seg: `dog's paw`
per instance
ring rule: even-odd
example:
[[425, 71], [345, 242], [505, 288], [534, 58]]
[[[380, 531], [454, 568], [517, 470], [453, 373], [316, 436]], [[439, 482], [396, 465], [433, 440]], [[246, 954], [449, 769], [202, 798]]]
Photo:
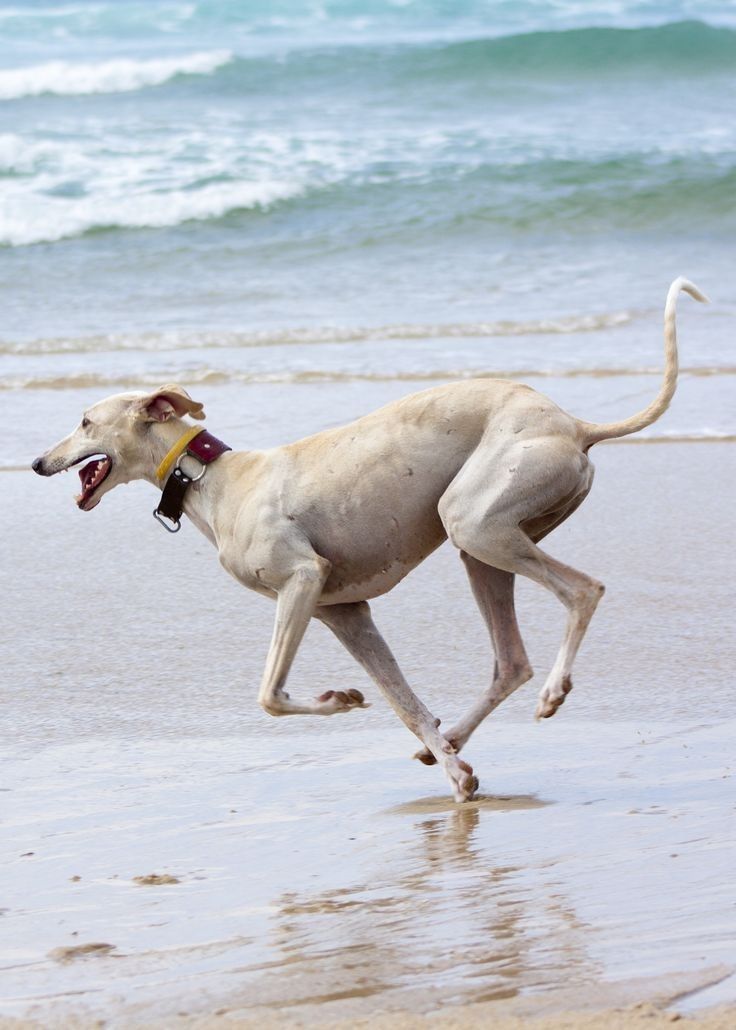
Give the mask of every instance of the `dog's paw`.
[[572, 689], [572, 679], [568, 676], [564, 676], [560, 683], [549, 687], [545, 685], [540, 695], [535, 714], [535, 720], [551, 718], [561, 706]]
[[[464, 802], [472, 799], [479, 786], [478, 778], [474, 775], [472, 767], [466, 762], [458, 757], [459, 743], [450, 736], [442, 739], [442, 744], [438, 758], [426, 747], [412, 756], [426, 765], [434, 765], [439, 761], [452, 786], [454, 799], [458, 802]], [[436, 727], [440, 725], [440, 720], [436, 720]]]
[[365, 701], [364, 695], [356, 689], [350, 689], [346, 691], [338, 691], [330, 690], [319, 696], [316, 700], [323, 714], [331, 714], [350, 711], [356, 708], [367, 708], [371, 705]]
[[453, 761], [445, 762], [445, 770], [452, 786], [455, 801], [460, 803], [472, 800], [479, 787], [478, 777], [474, 775], [472, 767], [466, 762], [455, 757]]
[[426, 747], [416, 752], [411, 758], [418, 760], [423, 764], [429, 766], [435, 765], [437, 760], [431, 752]]

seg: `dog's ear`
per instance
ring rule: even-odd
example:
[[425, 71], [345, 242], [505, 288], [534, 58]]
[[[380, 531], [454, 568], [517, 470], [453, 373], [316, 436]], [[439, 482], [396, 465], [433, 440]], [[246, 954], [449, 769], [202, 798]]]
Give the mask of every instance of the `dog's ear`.
[[205, 418], [202, 404], [193, 400], [182, 387], [174, 384], [168, 384], [158, 389], [137, 401], [136, 406], [142, 418], [147, 421], [155, 421], [164, 422], [173, 416], [180, 417], [190, 415], [193, 419], [201, 420]]

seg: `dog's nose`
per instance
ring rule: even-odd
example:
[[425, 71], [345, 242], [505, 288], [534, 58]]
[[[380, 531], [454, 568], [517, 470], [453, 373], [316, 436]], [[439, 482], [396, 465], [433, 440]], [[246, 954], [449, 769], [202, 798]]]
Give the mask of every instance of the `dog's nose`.
[[33, 461], [32, 466], [33, 471], [40, 475], [44, 475], [43, 468], [43, 458], [39, 457]]

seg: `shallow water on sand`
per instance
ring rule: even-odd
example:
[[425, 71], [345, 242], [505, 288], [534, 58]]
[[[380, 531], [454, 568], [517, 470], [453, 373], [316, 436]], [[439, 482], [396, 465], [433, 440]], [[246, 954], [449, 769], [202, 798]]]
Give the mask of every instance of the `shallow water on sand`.
[[[603, 982], [696, 971], [707, 981], [721, 979], [734, 957], [732, 720], [722, 726], [621, 723], [608, 727], [570, 720], [550, 732], [518, 724], [503, 727], [484, 763], [495, 791], [466, 806], [453, 806], [427, 771], [407, 761], [406, 744], [389, 731], [356, 729], [317, 742], [296, 732], [280, 751], [243, 737], [173, 741], [106, 740], [56, 747], [6, 765], [6, 781], [14, 784], [7, 840], [5, 939], [3, 953], [4, 1013], [82, 1011], [109, 1015], [127, 1001], [150, 1017], [229, 1004], [248, 1009], [324, 1005], [324, 1015], [357, 1014], [399, 1005], [421, 1008], [578, 986], [582, 992]], [[177, 883], [142, 886], [134, 878], [154, 873], [175, 876]], [[76, 958], [74, 949], [92, 944], [111, 946]]]
[[[598, 448], [598, 482], [586, 504], [549, 542], [549, 551], [600, 577], [609, 588], [578, 661], [575, 690], [553, 721], [533, 724], [534, 699], [562, 634], [562, 612], [537, 589], [520, 585], [520, 622], [538, 675], [479, 729], [466, 751], [482, 781], [479, 801], [455, 807], [440, 773], [408, 760], [417, 745], [321, 626], [311, 628], [290, 682], [294, 694], [356, 685], [374, 706], [342, 718], [269, 720], [253, 701], [274, 614], [270, 602], [245, 592], [223, 574], [209, 545], [188, 525], [178, 538], [165, 537], [149, 516], [154, 494], [142, 484], [107, 497], [92, 516], [74, 510], [70, 479], [43, 481], [16, 471], [1, 474], [11, 523], [2, 541], [11, 592], [5, 614], [5, 725], [9, 735], [3, 754], [3, 936], [0, 954], [3, 1014], [37, 1013], [47, 1024], [79, 1010], [124, 1024], [131, 1012], [148, 1019], [226, 1007], [351, 1017], [396, 1006], [427, 1010], [440, 1004], [552, 992], [562, 985], [587, 991], [631, 978], [696, 975], [706, 984], [733, 972], [736, 897], [732, 873], [736, 820], [733, 790], [732, 640], [722, 552], [713, 543], [733, 502], [733, 444], [653, 444]], [[489, 674], [488, 645], [455, 554], [445, 546], [373, 610], [411, 683], [446, 724], [467, 705]], [[167, 873], [177, 882], [141, 886], [135, 877]]]

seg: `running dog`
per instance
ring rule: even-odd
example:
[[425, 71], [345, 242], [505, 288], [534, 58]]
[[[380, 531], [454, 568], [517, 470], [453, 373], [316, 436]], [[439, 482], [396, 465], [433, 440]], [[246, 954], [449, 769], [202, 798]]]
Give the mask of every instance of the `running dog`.
[[[180, 386], [168, 385], [149, 393], [119, 393], [92, 406], [72, 433], [32, 463], [35, 472], [48, 477], [83, 462], [78, 507], [89, 512], [117, 485], [141, 478], [179, 496], [179, 507], [217, 548], [221, 564], [240, 584], [277, 600], [275, 626], [258, 697], [269, 715], [331, 715], [368, 707], [358, 690], [330, 690], [311, 700], [293, 698], [285, 689], [290, 666], [311, 618], [322, 620], [367, 672], [404, 723], [421, 740], [420, 761], [442, 766], [458, 802], [472, 798], [479, 782], [459, 753], [477, 727], [500, 703], [532, 676], [514, 611], [514, 577], [521, 574], [551, 591], [567, 609], [568, 619], [560, 650], [539, 696], [536, 717], [551, 718], [571, 691], [573, 660], [604, 589], [603, 584], [551, 557], [537, 545], [581, 504], [591, 488], [594, 470], [588, 455], [593, 444], [639, 431], [664, 414], [677, 382], [676, 301], [681, 290], [703, 303], [707, 299], [692, 283], [680, 277], [670, 286], [664, 311], [665, 373], [658, 397], [641, 413], [613, 424], [593, 424], [575, 418], [528, 386], [497, 379], [478, 379], [441, 386], [402, 398], [348, 425], [266, 451], [231, 451], [205, 433], [196, 447], [197, 429], [183, 419], [203, 420], [203, 408]], [[447, 538], [459, 551], [496, 654], [489, 689], [449, 731], [441, 734], [438, 720], [414, 694], [372, 620], [368, 601], [390, 590]], [[177, 503], [158, 512], [178, 523]]]

